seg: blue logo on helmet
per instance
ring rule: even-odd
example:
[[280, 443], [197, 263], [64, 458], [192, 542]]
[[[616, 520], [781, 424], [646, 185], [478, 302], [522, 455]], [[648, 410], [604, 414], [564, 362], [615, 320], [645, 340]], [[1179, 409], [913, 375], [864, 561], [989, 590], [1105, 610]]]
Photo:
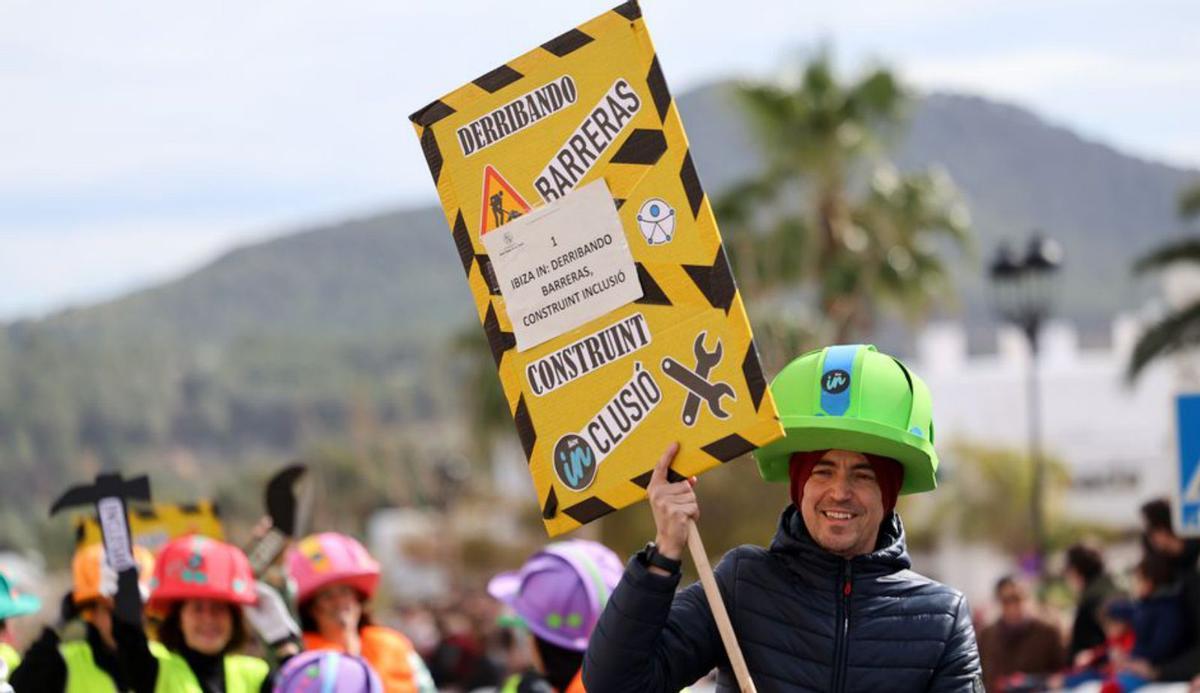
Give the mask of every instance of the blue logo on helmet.
[[837, 369], [829, 371], [824, 375], [822, 383], [822, 388], [827, 392], [831, 394], [837, 394], [845, 391], [850, 386], [850, 375], [844, 370]]

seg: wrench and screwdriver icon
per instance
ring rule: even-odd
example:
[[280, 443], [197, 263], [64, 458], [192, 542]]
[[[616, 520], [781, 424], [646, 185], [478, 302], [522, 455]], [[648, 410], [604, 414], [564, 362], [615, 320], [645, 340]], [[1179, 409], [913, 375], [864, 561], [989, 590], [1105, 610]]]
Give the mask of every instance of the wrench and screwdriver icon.
[[688, 426], [694, 426], [702, 402], [706, 404], [713, 415], [720, 419], [728, 419], [730, 414], [721, 407], [721, 397], [729, 397], [736, 400], [736, 392], [727, 382], [711, 382], [707, 379], [713, 368], [720, 363], [723, 355], [723, 347], [719, 338], [713, 351], [706, 351], [704, 343], [708, 333], [704, 331], [697, 335], [694, 344], [694, 351], [696, 358], [696, 366], [694, 370], [688, 368], [671, 357], [665, 357], [661, 362], [663, 373], [688, 391], [681, 417], [683, 423]]

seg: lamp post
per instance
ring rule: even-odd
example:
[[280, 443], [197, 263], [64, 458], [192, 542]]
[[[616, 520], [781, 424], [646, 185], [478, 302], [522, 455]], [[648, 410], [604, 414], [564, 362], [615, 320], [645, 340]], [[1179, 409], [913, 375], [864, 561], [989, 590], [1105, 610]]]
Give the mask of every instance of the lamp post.
[[1063, 261], [1063, 252], [1060, 244], [1036, 230], [1030, 237], [1023, 254], [1016, 252], [1007, 244], [1000, 244], [989, 268], [993, 305], [1003, 319], [1018, 326], [1025, 335], [1030, 347], [1030, 359], [1027, 377], [1028, 446], [1032, 469], [1031, 507], [1030, 513], [1035, 559], [1039, 573], [1043, 570], [1046, 545], [1043, 499], [1044, 463], [1041, 447], [1041, 428], [1039, 374], [1039, 337], [1042, 326], [1049, 316], [1057, 286], [1056, 278]]

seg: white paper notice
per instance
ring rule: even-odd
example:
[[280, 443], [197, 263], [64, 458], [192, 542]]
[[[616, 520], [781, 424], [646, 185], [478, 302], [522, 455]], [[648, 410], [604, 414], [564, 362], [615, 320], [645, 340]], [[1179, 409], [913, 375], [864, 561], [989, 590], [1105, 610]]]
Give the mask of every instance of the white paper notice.
[[489, 255], [513, 328], [518, 351], [524, 351], [554, 338], [642, 297], [643, 293], [637, 273], [613, 199], [605, 181], [601, 179], [575, 190], [552, 203], [516, 219], [482, 236], [482, 241]]

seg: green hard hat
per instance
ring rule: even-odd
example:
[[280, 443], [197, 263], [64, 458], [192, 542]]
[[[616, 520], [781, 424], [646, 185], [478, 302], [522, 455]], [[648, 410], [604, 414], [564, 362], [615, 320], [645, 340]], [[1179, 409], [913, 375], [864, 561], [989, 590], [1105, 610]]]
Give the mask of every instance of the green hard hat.
[[32, 595], [20, 594], [11, 588], [10, 583], [4, 575], [0, 573], [0, 620], [32, 614], [38, 611], [41, 607], [41, 600]]
[[900, 495], [936, 489], [937, 456], [933, 446], [932, 402], [927, 386], [897, 359], [879, 352], [871, 345], [838, 345], [807, 353], [793, 360], [773, 380], [770, 389], [777, 405], [785, 437], [759, 449], [754, 454], [761, 475], [768, 483], [789, 481], [789, 463], [792, 453], [831, 449], [839, 449], [883, 456], [898, 460], [905, 470]]

